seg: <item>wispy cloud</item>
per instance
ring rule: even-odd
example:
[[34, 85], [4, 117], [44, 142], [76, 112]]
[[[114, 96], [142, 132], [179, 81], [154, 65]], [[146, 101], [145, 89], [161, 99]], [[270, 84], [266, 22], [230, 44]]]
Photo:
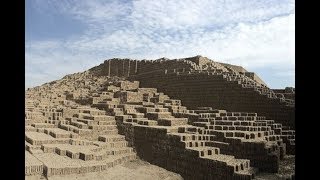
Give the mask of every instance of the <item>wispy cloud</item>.
[[[219, 61], [242, 65], [251, 70], [260, 70], [262, 66], [267, 69], [277, 67], [277, 76], [281, 77], [281, 73], [285, 74], [289, 69], [294, 72], [294, 36], [295, 28], [294, 1], [277, 0], [263, 1], [254, 0], [250, 1], [242, 0], [185, 0], [181, 1], [167, 0], [149, 1], [145, 0], [129, 1], [81, 1], [44, 1], [38, 2], [38, 8], [44, 6], [49, 7], [54, 6], [56, 10], [88, 25], [83, 34], [62, 40], [58, 39], [26, 42], [26, 86], [29, 87], [62, 77], [67, 74], [84, 70], [101, 63], [105, 59], [115, 57], [125, 57], [141, 59], [153, 59], [161, 57], [178, 58], [200, 54]], [[281, 87], [294, 85], [294, 73], [289, 75], [293, 76], [289, 82], [285, 80], [271, 81], [270, 87]], [[268, 79], [268, 74], [263, 73], [263, 79]], [[45, 74], [40, 73], [37, 69], [41, 69]]]

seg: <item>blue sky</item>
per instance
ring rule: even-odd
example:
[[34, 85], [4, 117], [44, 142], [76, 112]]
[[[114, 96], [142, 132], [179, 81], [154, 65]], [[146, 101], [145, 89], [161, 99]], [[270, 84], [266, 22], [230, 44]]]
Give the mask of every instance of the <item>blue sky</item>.
[[295, 86], [295, 13], [293, 0], [165, 0], [47, 0], [26, 0], [26, 30], [25, 53], [26, 63], [26, 87], [32, 87], [61, 78], [65, 75], [86, 70], [101, 63], [106, 59], [117, 57], [140, 59], [155, 59], [163, 57], [178, 58], [200, 55], [205, 56], [216, 61], [240, 65], [250, 71], [256, 72], [271, 88], [283, 88], [287, 86]]

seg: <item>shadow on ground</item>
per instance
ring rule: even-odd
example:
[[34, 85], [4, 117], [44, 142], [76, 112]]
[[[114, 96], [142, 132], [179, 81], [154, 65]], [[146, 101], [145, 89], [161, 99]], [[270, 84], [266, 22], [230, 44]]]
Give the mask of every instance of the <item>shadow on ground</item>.
[[291, 179], [292, 174], [296, 173], [295, 172], [295, 156], [291, 155], [290, 156], [286, 156], [285, 155], [284, 160], [280, 161], [280, 163], [279, 172], [275, 174], [271, 173], [259, 173], [256, 175], [256, 179], [259, 180], [284, 180]]

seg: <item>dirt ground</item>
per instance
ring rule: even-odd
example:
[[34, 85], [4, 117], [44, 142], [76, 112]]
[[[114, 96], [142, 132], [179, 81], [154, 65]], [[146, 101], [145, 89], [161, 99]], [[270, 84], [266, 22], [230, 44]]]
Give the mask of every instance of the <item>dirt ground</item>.
[[44, 177], [36, 176], [30, 177], [26, 177], [26, 180], [55, 180], [133, 180], [131, 179], [142, 180], [184, 180], [180, 175], [166, 170], [166, 169], [156, 166], [144, 161], [138, 159], [133, 161], [111, 168], [106, 171], [101, 172], [97, 173], [90, 173], [78, 175], [57, 176], [49, 177], [48, 179]]
[[[125, 163], [126, 164], [119, 165], [110, 169], [109, 170], [97, 173], [90, 173], [78, 175], [56, 176], [51, 177], [47, 178], [38, 176], [27, 176], [25, 180], [40, 180], [38, 179], [45, 180], [130, 180], [134, 179], [139, 180], [184, 180], [179, 174], [171, 172], [163, 168], [156, 166], [144, 161], [137, 159], [137, 160]], [[295, 156], [286, 156], [284, 160], [280, 162], [280, 167], [279, 172], [275, 174], [271, 173], [258, 173], [255, 177], [256, 180], [285, 180], [290, 179], [291, 175], [294, 174], [295, 162]]]

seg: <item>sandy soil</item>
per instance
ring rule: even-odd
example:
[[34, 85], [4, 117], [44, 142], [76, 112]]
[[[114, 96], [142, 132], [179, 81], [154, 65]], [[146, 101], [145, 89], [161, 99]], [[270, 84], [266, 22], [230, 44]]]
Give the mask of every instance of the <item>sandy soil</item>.
[[[151, 180], [149, 179], [156, 180], [184, 180], [180, 175], [166, 170], [166, 169], [156, 166], [144, 161], [137, 159], [139, 160], [132, 161], [112, 168], [106, 171], [101, 172], [97, 173], [90, 173], [78, 175], [57, 176], [49, 177], [48, 180], [133, 180], [131, 179], [140, 180]], [[37, 180], [41, 179], [45, 180], [46, 178], [38, 176], [31, 177], [26, 177], [26, 180]]]
[[[47, 180], [133, 180], [131, 179], [140, 180], [184, 180], [180, 175], [166, 170], [166, 169], [156, 166], [144, 161], [137, 159], [137, 160], [125, 163], [126, 164], [119, 165], [108, 170], [103, 172], [95, 173], [90, 173], [78, 175], [58, 176], [49, 177]], [[295, 164], [295, 156], [286, 156], [284, 160], [280, 162], [280, 166], [279, 173], [274, 174], [270, 173], [258, 173], [255, 178], [257, 180], [283, 180], [290, 179], [291, 175], [294, 174]], [[46, 180], [46, 177], [34, 176], [27, 176], [25, 180]]]

